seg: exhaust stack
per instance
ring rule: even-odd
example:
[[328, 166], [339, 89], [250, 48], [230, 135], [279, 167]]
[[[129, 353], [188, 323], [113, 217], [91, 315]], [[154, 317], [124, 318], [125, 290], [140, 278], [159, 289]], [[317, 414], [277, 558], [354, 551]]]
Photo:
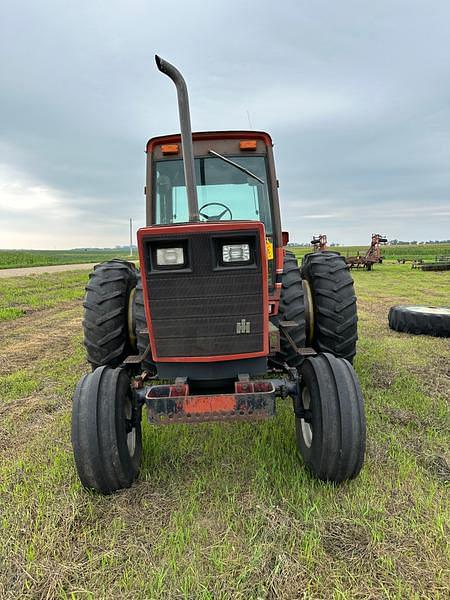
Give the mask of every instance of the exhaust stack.
[[169, 77], [175, 84], [177, 91], [182, 147], [185, 181], [188, 201], [189, 221], [199, 221], [199, 211], [196, 184], [191, 126], [188, 94], [186, 82], [177, 68], [157, 55], [155, 55], [155, 60], [158, 68], [161, 72]]

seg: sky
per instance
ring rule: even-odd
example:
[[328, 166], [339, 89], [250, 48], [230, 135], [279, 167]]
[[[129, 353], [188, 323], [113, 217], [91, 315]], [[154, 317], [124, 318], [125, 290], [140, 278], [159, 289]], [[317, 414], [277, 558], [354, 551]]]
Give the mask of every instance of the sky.
[[156, 52], [179, 67], [188, 83], [193, 131], [252, 128], [269, 131], [273, 140], [278, 177], [283, 227], [295, 242], [308, 242], [313, 234], [326, 233], [329, 241], [347, 244], [368, 244], [372, 233], [382, 233], [390, 239], [417, 240], [450, 239], [450, 3], [446, 0], [281, 0], [188, 0], [126, 0], [68, 0], [2, 0], [0, 8], [0, 248], [65, 248], [127, 244], [130, 216], [136, 228], [145, 225], [145, 142], [150, 137], [179, 130], [175, 88], [171, 82], [157, 71], [153, 57]]

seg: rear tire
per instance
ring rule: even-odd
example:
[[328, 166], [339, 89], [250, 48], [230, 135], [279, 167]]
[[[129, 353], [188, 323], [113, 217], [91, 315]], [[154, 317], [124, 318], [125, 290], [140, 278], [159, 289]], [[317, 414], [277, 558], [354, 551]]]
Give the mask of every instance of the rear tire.
[[328, 251], [306, 254], [302, 263], [302, 277], [308, 281], [313, 300], [314, 330], [311, 341], [312, 345], [317, 352], [327, 352], [351, 362], [356, 353], [357, 329], [357, 309], [353, 281], [344, 257], [337, 253]]
[[349, 362], [329, 354], [321, 354], [305, 359], [299, 369], [300, 379], [301, 406], [308, 411], [308, 418], [296, 418], [296, 437], [298, 449], [304, 460], [306, 465], [313, 475], [322, 480], [338, 483], [355, 477], [360, 471], [364, 462], [366, 431], [363, 399], [356, 374]]
[[[135, 321], [136, 341], [137, 349], [140, 355], [143, 355], [146, 351], [149, 345], [149, 336], [147, 326], [147, 322], [145, 314], [144, 300], [144, 296], [142, 284], [141, 273], [137, 272], [137, 281], [134, 299], [134, 309]], [[150, 353], [141, 363], [142, 371], [146, 371], [155, 376], [157, 370]]]
[[[270, 321], [279, 328], [280, 321], [295, 321], [298, 326], [288, 329], [289, 334], [295, 343], [297, 347], [301, 348], [305, 347], [306, 336], [305, 331], [305, 312], [304, 293], [299, 265], [296, 256], [291, 252], [287, 251], [284, 258], [282, 281], [282, 285], [278, 315], [274, 316]], [[292, 367], [296, 367], [301, 363], [302, 359], [294, 350], [281, 331], [280, 333], [280, 352], [276, 354], [275, 358], [277, 362], [286, 363]]]
[[129, 308], [130, 295], [136, 284], [136, 269], [134, 264], [123, 260], [114, 259], [95, 266], [94, 271], [90, 273], [83, 304], [84, 308], [83, 328], [84, 332], [84, 342], [87, 353], [87, 359], [94, 369], [99, 366], [106, 365], [117, 368], [132, 351], [132, 341], [133, 333], [130, 329]]
[[120, 489], [130, 487], [138, 475], [142, 452], [141, 409], [134, 403], [128, 375], [124, 369], [112, 369], [104, 365], [81, 379], [74, 394], [72, 410], [72, 442], [77, 472], [84, 487], [96, 490], [104, 494], [108, 494]]

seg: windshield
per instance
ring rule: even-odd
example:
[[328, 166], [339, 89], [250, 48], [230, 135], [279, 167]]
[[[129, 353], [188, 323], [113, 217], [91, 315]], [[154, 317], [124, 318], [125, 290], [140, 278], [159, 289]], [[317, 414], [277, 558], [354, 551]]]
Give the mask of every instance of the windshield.
[[[251, 220], [262, 221], [265, 225], [267, 235], [272, 235], [272, 221], [269, 198], [265, 156], [244, 156], [226, 156], [265, 182], [264, 184], [218, 157], [195, 158], [195, 169], [200, 217], [201, 221]], [[187, 198], [182, 160], [170, 160], [156, 161], [156, 182], [155, 223], [160, 224], [180, 223], [189, 221]]]

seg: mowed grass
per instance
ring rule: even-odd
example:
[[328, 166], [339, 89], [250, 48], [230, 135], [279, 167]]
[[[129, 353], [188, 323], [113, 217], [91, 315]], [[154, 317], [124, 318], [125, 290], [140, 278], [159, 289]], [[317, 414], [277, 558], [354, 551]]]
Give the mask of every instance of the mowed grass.
[[127, 258], [130, 253], [121, 249], [117, 250], [113, 249], [79, 250], [0, 250], [0, 269], [41, 266], [90, 263], [101, 262], [115, 258]]
[[[399, 302], [449, 305], [450, 275], [444, 272], [423, 273], [404, 266], [380, 265], [372, 272], [354, 272], [359, 301], [360, 337], [356, 365], [366, 402], [368, 437], [366, 464], [358, 479], [338, 487], [317, 482], [305, 471], [295, 448], [293, 413], [288, 401], [279, 402], [277, 417], [264, 423], [181, 425], [158, 428], [144, 425], [144, 458], [140, 480], [130, 489], [106, 498], [83, 490], [77, 478], [70, 446], [70, 400], [78, 378], [87, 371], [82, 344], [81, 319], [82, 273], [78, 285], [79, 296], [46, 309], [45, 282], [56, 286], [54, 276], [42, 275], [34, 312], [0, 324], [0, 596], [15, 598], [377, 598], [446, 598], [449, 584], [447, 547], [449, 515], [448, 494], [449, 452], [450, 340], [394, 333], [387, 326], [388, 307]], [[69, 274], [57, 274], [63, 283]]]
[[81, 299], [84, 295], [84, 286], [87, 280], [88, 269], [84, 271], [70, 271], [59, 273], [0, 279], [0, 322], [12, 320], [38, 310], [52, 308], [63, 303]]

